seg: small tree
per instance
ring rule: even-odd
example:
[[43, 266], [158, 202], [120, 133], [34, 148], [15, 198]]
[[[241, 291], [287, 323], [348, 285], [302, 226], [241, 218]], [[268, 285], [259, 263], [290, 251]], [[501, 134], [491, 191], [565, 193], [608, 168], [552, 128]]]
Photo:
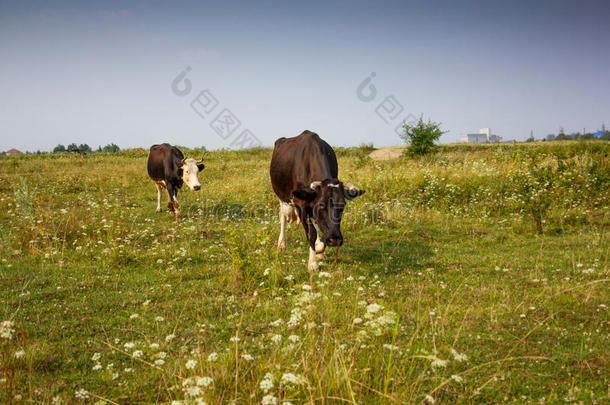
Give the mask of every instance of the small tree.
[[78, 146], [74, 143], [72, 143], [67, 146], [67, 151], [74, 152], [78, 150]]
[[91, 147], [87, 144], [80, 144], [78, 147], [78, 149], [82, 152], [90, 152], [92, 151]]
[[403, 126], [404, 134], [400, 135], [401, 139], [407, 144], [410, 145], [407, 152], [410, 156], [424, 155], [432, 151], [435, 147], [434, 142], [445, 132], [440, 127], [442, 123], [436, 123], [429, 120], [425, 122], [422, 115], [415, 124], [404, 123]]
[[66, 149], [64, 145], [60, 144], [59, 144], [53, 149], [53, 153], [65, 152]]

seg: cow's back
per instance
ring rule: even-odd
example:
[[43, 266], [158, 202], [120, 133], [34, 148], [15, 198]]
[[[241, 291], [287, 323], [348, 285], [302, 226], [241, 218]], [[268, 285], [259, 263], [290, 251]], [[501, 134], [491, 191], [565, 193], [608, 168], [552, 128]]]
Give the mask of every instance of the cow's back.
[[156, 181], [165, 180], [166, 174], [171, 171], [173, 165], [174, 165], [184, 157], [181, 151], [167, 143], [157, 144], [151, 146], [147, 165], [148, 173], [151, 179]]
[[273, 190], [281, 200], [287, 202], [291, 200], [293, 190], [309, 186], [314, 181], [319, 181], [338, 177], [338, 168], [336, 156], [331, 146], [320, 138], [316, 133], [306, 130], [298, 136], [290, 138], [281, 138], [276, 140], [271, 162], [270, 173]]

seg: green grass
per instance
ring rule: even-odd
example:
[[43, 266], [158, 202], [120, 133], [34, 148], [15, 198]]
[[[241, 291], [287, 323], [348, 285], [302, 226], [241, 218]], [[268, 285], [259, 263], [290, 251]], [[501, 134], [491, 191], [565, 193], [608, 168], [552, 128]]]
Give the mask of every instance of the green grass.
[[[183, 223], [177, 224], [167, 213], [155, 214], [156, 191], [145, 170], [146, 152], [74, 155], [30, 155], [0, 159], [0, 321], [13, 321], [11, 339], [0, 337], [0, 402], [69, 403], [75, 402], [144, 403], [201, 400], [209, 404], [236, 403], [417, 403], [435, 399], [437, 403], [560, 402], [607, 403], [610, 380], [609, 251], [610, 148], [607, 142], [566, 142], [528, 145], [442, 146], [436, 154], [416, 160], [370, 161], [367, 148], [338, 148], [340, 178], [368, 191], [347, 206], [342, 225], [345, 242], [335, 266], [332, 250], [319, 273], [307, 272], [307, 248], [301, 225], [288, 225], [288, 250], [277, 254], [277, 202], [268, 179], [270, 149], [206, 152], [201, 192], [180, 192]], [[188, 151], [198, 158], [202, 151]]]

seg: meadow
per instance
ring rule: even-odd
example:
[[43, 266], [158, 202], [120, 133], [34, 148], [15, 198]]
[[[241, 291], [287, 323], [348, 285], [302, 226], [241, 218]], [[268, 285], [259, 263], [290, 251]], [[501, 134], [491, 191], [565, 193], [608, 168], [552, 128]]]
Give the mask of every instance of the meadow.
[[338, 149], [340, 179], [367, 190], [365, 195], [348, 204], [341, 224], [345, 242], [335, 264], [333, 249], [318, 272], [307, 272], [307, 246], [301, 225], [289, 224], [286, 251], [277, 253], [278, 201], [271, 189], [268, 173], [271, 149], [208, 152], [184, 149], [190, 157], [204, 156], [206, 168], [200, 176], [202, 191], [180, 191], [182, 222], [178, 224], [166, 211], [156, 215], [156, 190], [146, 173], [146, 152], [26, 155], [0, 159], [0, 403], [61, 403], [274, 404], [337, 403], [368, 404], [417, 403], [608, 403], [610, 387], [609, 245], [610, 215], [610, 143], [582, 142], [487, 145], [445, 145], [427, 157], [372, 161], [367, 147]]

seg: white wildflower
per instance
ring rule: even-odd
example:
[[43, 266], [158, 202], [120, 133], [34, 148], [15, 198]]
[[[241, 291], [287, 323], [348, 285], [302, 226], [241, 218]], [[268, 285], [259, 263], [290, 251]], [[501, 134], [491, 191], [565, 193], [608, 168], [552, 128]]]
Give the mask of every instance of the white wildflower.
[[127, 342], [123, 345], [125, 349], [130, 349], [134, 347], [136, 345], [132, 342]]
[[381, 305], [374, 303], [371, 304], [367, 305], [366, 310], [368, 314], [372, 314], [376, 313], [382, 309], [384, 308]]
[[457, 375], [453, 375], [452, 374], [451, 379], [458, 383], [462, 383], [463, 382], [463, 378], [461, 376]]
[[435, 399], [431, 396], [430, 395], [426, 395], [424, 399], [426, 403], [430, 404], [434, 404], [435, 403]]
[[3, 321], [0, 325], [0, 337], [8, 340], [12, 339], [13, 335], [15, 331], [14, 327], [14, 323], [11, 321]]
[[442, 368], [446, 367], [448, 361], [440, 359], [435, 356], [432, 356], [431, 359], [431, 364], [432, 369]]
[[278, 334], [275, 335], [271, 337], [271, 341], [276, 344], [279, 344], [281, 342], [282, 338], [282, 336]]
[[354, 319], [353, 318], [353, 323], [355, 324], [359, 324], [363, 322], [364, 321], [360, 318], [358, 317]]
[[197, 364], [196, 360], [191, 359], [186, 362], [185, 367], [190, 370], [194, 369], [197, 365]]
[[267, 373], [264, 377], [264, 379], [260, 382], [259, 387], [265, 394], [274, 388], [273, 377], [272, 373]]
[[218, 354], [215, 352], [213, 352], [208, 355], [207, 360], [211, 362], [216, 361], [218, 358]]
[[156, 359], [154, 362], [155, 365], [160, 366], [165, 364], [165, 360], [161, 359]]
[[155, 321], [159, 322], [163, 322], [164, 320], [165, 319], [161, 316], [157, 316], [156, 318], [155, 316]]
[[89, 392], [82, 388], [75, 392], [75, 398], [78, 399], [84, 400], [89, 399]]
[[197, 377], [196, 380], [196, 384], [199, 386], [207, 387], [209, 386], [213, 383], [213, 379], [210, 377], [204, 376], [206, 377]]
[[277, 403], [277, 399], [275, 396], [271, 395], [266, 395], [262, 398], [261, 403], [261, 405], [276, 405]]
[[139, 318], [139, 314], [135, 313], [131, 315], [130, 314], [130, 319], [135, 319]]
[[468, 356], [465, 354], [457, 352], [455, 349], [451, 349], [451, 353], [456, 361], [460, 362], [464, 362], [468, 361]]
[[14, 353], [14, 357], [18, 359], [23, 358], [25, 356], [25, 352], [22, 348], [21, 350], [17, 351]]
[[139, 358], [143, 356], [143, 351], [141, 350], [137, 350], [133, 352], [132, 355], [133, 358]]
[[241, 355], [242, 358], [247, 361], [251, 361], [255, 358], [252, 355], [245, 353]]
[[101, 356], [101, 354], [97, 352], [95, 353], [94, 353], [91, 359], [92, 361], [96, 362], [100, 360]]
[[201, 395], [202, 393], [202, 391], [200, 387], [195, 385], [188, 385], [184, 390], [187, 396], [192, 397], [196, 397]]
[[176, 336], [175, 334], [170, 334], [165, 337], [165, 341], [168, 342], [172, 341]]
[[289, 341], [293, 343], [296, 343], [300, 341], [300, 337], [296, 335], [290, 335], [288, 338]]
[[280, 383], [281, 384], [300, 385], [305, 384], [306, 381], [304, 377], [300, 375], [296, 375], [292, 373], [284, 373], [281, 378]]

